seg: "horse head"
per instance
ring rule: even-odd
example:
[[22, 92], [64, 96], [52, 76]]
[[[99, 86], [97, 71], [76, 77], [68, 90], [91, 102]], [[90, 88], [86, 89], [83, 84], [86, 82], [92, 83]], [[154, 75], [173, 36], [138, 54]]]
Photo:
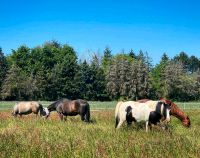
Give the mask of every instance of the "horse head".
[[50, 113], [48, 109], [43, 107], [40, 111], [40, 116], [47, 118], [49, 117]]
[[45, 118], [48, 118], [50, 114], [50, 110], [49, 112], [48, 108], [44, 108], [45, 114], [46, 112]]
[[162, 98], [159, 100], [170, 106], [171, 107], [170, 114], [176, 117], [181, 120], [182, 124], [186, 127], [190, 127], [191, 124], [190, 121], [189, 117], [174, 103], [169, 100]]

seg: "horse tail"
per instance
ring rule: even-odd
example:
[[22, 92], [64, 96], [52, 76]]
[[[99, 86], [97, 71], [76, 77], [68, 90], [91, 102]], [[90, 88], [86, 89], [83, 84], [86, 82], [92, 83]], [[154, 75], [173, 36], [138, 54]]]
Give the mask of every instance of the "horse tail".
[[121, 101], [117, 103], [115, 110], [115, 122], [116, 120], [115, 124], [115, 128], [116, 128], [119, 122], [119, 109], [121, 105], [123, 102]]
[[119, 117], [118, 116], [119, 110], [119, 108], [123, 102], [121, 101], [117, 103], [115, 110], [115, 118]]
[[118, 115], [115, 119], [116, 123], [115, 121], [115, 128], [117, 128], [119, 122], [119, 118]]
[[13, 108], [12, 115], [15, 116], [17, 115], [19, 110], [18, 109], [18, 103], [15, 103], [14, 107]]
[[86, 103], [86, 110], [85, 117], [85, 121], [88, 122], [90, 121], [90, 108], [89, 103]]

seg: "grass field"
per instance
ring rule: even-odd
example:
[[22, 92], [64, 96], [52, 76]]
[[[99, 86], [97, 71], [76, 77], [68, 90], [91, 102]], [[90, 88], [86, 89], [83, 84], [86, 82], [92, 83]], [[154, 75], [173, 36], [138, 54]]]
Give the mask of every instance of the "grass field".
[[[192, 125], [189, 129], [182, 126], [180, 121], [173, 117], [171, 122], [169, 131], [164, 131], [157, 127], [147, 133], [145, 131], [144, 126], [138, 125], [132, 125], [130, 128], [125, 126], [119, 130], [115, 130], [114, 126], [115, 122], [114, 117], [114, 110], [109, 110], [115, 106], [116, 102], [90, 102], [92, 109], [98, 109], [104, 107], [108, 110], [93, 111], [91, 112], [91, 116], [93, 123], [88, 124], [80, 121], [80, 116], [72, 117], [68, 117], [66, 122], [61, 122], [55, 112], [53, 112], [48, 120], [45, 120], [41, 118], [37, 118], [33, 115], [25, 116], [21, 118], [14, 118], [10, 115], [11, 111], [8, 107], [14, 103], [7, 102], [8, 105], [4, 105], [0, 104], [4, 109], [0, 111], [0, 157], [68, 157], [72, 158], [76, 157], [95, 158], [104, 158], [116, 157], [120, 158], [139, 157], [137, 158], [146, 157], [200, 157], [200, 110], [184, 110], [190, 117]], [[5, 110], [6, 106], [9, 110]]]

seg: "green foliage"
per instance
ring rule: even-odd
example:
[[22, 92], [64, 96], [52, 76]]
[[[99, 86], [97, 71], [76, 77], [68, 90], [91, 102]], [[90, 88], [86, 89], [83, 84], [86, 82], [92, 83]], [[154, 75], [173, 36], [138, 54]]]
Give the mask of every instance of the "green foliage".
[[102, 61], [102, 64], [104, 71], [107, 71], [109, 65], [110, 65], [112, 58], [112, 56], [111, 51], [109, 47], [106, 47], [103, 53], [104, 53]]
[[160, 63], [155, 66], [150, 73], [151, 87], [152, 88], [151, 91], [152, 94], [151, 95], [152, 97], [150, 98], [154, 99], [162, 97], [167, 97], [165, 91], [167, 90], [165, 90], [167, 85], [164, 83], [166, 83], [165, 80], [166, 77], [164, 75], [166, 68], [166, 66], [170, 60], [169, 59], [166, 53], [164, 53], [161, 58], [161, 59]]
[[[8, 68], [8, 63], [5, 56], [4, 55], [1, 48], [0, 49], [0, 92], [2, 88], [2, 83], [4, 82]], [[0, 97], [1, 99], [1, 95], [0, 93]]]
[[116, 100], [121, 99], [130, 100], [128, 99], [134, 100], [146, 98], [153, 99], [157, 99], [161, 97], [165, 97], [171, 99], [186, 101], [200, 99], [200, 74], [200, 60], [194, 56], [189, 56], [184, 52], [182, 52], [171, 59], [164, 53], [159, 63], [153, 67], [151, 59], [146, 51], [145, 54], [141, 49], [136, 55], [132, 49], [126, 54], [123, 50], [121, 53], [113, 55], [110, 48], [106, 47], [103, 53], [103, 56], [98, 57], [95, 53], [90, 62], [82, 61], [84, 62], [77, 63], [78, 58], [74, 48], [66, 44], [62, 45], [56, 41], [45, 42], [42, 46], [30, 48], [24, 45], [21, 46], [15, 50], [13, 50], [9, 56], [5, 57], [0, 48], [0, 95], [2, 99], [13, 100], [56, 100], [65, 97], [70, 99], [81, 98], [89, 100]]
[[12, 54], [8, 57], [9, 64], [10, 66], [15, 65], [22, 69], [25, 73], [26, 72], [29, 70], [30, 63], [29, 62], [30, 56], [29, 58], [30, 54], [30, 48], [26, 47], [28, 46], [23, 45], [21, 46], [15, 51], [16, 50], [12, 50]]
[[107, 88], [111, 99], [117, 99], [121, 98], [126, 99], [131, 99], [135, 100], [147, 97], [148, 96], [149, 82], [149, 71], [148, 62], [145, 57], [142, 51], [141, 51], [137, 58], [137, 60], [134, 59], [130, 56], [126, 54], [119, 54], [114, 57], [109, 68], [109, 70], [107, 74]]
[[34, 81], [30, 78], [28, 78], [24, 72], [16, 65], [12, 65], [8, 72], [4, 81], [3, 84], [1, 92], [3, 100], [4, 99], [8, 99], [21, 100], [22, 98], [26, 98], [25, 99], [31, 94], [32, 94], [33, 87], [34, 85]]
[[106, 87], [106, 82], [104, 72], [99, 62], [99, 58], [95, 55], [94, 54], [93, 59], [90, 65], [84, 60], [80, 65], [80, 95], [84, 98], [88, 100], [107, 100]]

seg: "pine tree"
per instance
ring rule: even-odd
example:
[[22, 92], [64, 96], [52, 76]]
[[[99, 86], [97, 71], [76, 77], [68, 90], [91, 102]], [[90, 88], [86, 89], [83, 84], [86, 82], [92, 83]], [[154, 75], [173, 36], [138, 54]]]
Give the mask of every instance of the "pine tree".
[[105, 74], [108, 70], [108, 68], [111, 63], [112, 57], [111, 51], [109, 47], [106, 47], [103, 53], [104, 53], [102, 61], [102, 64]]
[[0, 50], [0, 92], [2, 88], [2, 83], [3, 83], [6, 76], [6, 75], [8, 68], [8, 64], [6, 58], [3, 53], [1, 47]]
[[25, 74], [21, 73], [22, 72], [20, 68], [16, 65], [12, 65], [10, 69], [9, 69], [5, 79], [3, 83], [2, 90], [1, 89], [1, 94], [3, 99], [12, 99], [19, 100], [23, 99], [23, 95], [24, 96], [26, 92], [25, 87], [25, 82], [27, 78], [26, 78]]

